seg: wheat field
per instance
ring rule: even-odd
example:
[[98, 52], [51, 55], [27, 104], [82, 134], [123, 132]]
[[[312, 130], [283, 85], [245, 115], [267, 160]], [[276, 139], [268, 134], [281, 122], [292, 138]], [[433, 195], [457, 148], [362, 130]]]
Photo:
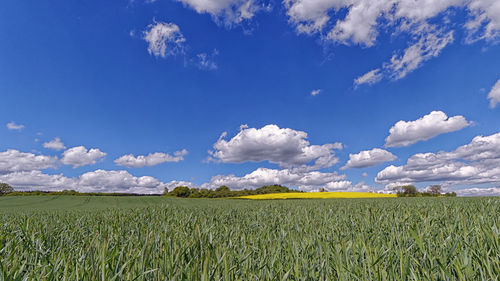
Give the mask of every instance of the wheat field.
[[413, 198], [274, 200], [210, 199], [183, 199], [159, 197], [134, 197], [36, 196], [30, 197], [0, 197], [0, 280], [209, 280], [450, 280], [500, 280], [500, 198]]

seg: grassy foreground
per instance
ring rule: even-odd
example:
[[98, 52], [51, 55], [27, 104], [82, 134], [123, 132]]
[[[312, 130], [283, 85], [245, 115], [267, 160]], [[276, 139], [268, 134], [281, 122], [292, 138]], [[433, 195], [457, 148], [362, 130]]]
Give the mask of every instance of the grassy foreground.
[[291, 193], [280, 193], [262, 194], [237, 197], [243, 199], [321, 199], [344, 198], [381, 198], [398, 197], [394, 194], [384, 194], [361, 192], [306, 192], [302, 193], [298, 192]]
[[500, 198], [415, 198], [308, 200], [275, 200], [267, 201], [210, 199], [183, 199], [155, 197], [34, 197], [0, 197], [0, 280], [500, 280]]

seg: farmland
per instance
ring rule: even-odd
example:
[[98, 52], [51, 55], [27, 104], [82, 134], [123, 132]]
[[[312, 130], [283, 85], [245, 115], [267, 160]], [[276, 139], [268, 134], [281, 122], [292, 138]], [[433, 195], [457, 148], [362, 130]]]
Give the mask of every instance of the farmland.
[[0, 280], [498, 280], [500, 276], [500, 198], [385, 198], [361, 199], [283, 200], [186, 199], [154, 197], [29, 196], [25, 197], [0, 197]]

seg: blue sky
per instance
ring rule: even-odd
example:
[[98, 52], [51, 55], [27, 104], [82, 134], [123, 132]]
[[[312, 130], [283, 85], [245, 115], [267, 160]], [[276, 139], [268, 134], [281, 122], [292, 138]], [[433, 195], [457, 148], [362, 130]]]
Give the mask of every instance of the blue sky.
[[7, 0], [0, 12], [0, 180], [21, 189], [143, 192], [154, 193], [181, 184], [209, 188], [224, 184], [236, 189], [277, 183], [305, 190], [316, 190], [322, 187], [332, 190], [388, 191], [396, 184], [413, 184], [422, 189], [435, 183], [463, 195], [500, 194], [500, 83], [500, 3], [487, 0], [441, 0], [429, 5], [425, 1], [311, 0], [261, 1], [248, 0], [64, 1], [56, 2]]

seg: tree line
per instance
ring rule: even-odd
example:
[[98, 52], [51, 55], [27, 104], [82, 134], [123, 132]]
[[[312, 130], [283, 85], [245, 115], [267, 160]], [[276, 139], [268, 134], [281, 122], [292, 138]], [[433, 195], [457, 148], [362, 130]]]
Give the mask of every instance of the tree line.
[[158, 194], [154, 194], [150, 195], [148, 194], [126, 193], [100, 193], [84, 192], [80, 192], [73, 190], [51, 191], [42, 191], [38, 190], [32, 191], [16, 191], [9, 185], [5, 183], [0, 183], [0, 196], [15, 196], [48, 195], [60, 195], [83, 196], [159, 196]]
[[[215, 190], [195, 188], [190, 188], [186, 186], [177, 186], [170, 192], [167, 187], [164, 189], [163, 196], [186, 198], [213, 198], [236, 197], [250, 195], [290, 192], [300, 192], [281, 185], [266, 185], [256, 189], [232, 190], [226, 186], [221, 186]], [[19, 196], [42, 195], [60, 195], [83, 196], [155, 196], [159, 196], [159, 194], [147, 195], [149, 194], [119, 193], [84, 193], [73, 190], [51, 191], [15, 191], [11, 186], [6, 183], [0, 183], [0, 196]]]
[[[191, 188], [184, 186], [177, 186], [171, 192], [166, 187], [163, 193], [164, 196], [186, 198], [215, 198], [236, 197], [252, 195], [275, 193], [300, 192], [296, 190], [292, 190], [285, 186], [279, 185], [266, 185], [255, 189], [232, 190], [226, 186], [221, 186], [214, 190], [209, 189]], [[15, 196], [42, 195], [62, 195], [85, 196], [144, 196], [147, 194], [115, 193], [84, 193], [73, 190], [53, 191], [15, 191], [8, 183], [0, 183], [0, 196], [4, 195]], [[441, 185], [432, 185], [424, 192], [419, 192], [415, 186], [411, 185], [406, 185], [393, 188], [398, 197], [455, 197], [457, 193], [453, 192], [443, 193]]]
[[186, 186], [180, 186], [176, 187], [171, 191], [165, 188], [164, 196], [187, 198], [215, 198], [234, 197], [263, 194], [276, 193], [300, 192], [296, 190], [292, 190], [287, 187], [280, 185], [267, 185], [254, 189], [232, 190], [226, 186], [220, 186], [214, 190], [206, 189], [194, 188], [190, 188]]
[[393, 189], [396, 193], [398, 197], [456, 197], [456, 193], [455, 192], [451, 192], [443, 193], [442, 191], [442, 187], [439, 185], [432, 185], [427, 188], [427, 191], [421, 192], [419, 192], [415, 186], [411, 185], [405, 185], [403, 186], [398, 186], [393, 188]]

